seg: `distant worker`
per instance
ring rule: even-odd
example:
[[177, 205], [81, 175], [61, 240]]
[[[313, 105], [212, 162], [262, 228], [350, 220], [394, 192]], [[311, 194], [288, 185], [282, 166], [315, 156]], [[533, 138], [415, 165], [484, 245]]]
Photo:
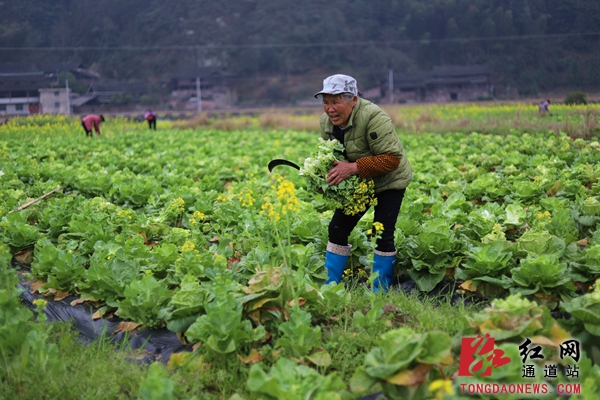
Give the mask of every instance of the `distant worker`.
[[539, 115], [544, 115], [548, 113], [549, 113], [549, 105], [551, 101], [550, 99], [546, 99], [539, 104]]
[[144, 117], [148, 122], [149, 129], [153, 129], [156, 130], [156, 115], [149, 109], [147, 109], [144, 115]]
[[99, 137], [101, 135], [100, 128], [100, 124], [106, 120], [102, 115], [91, 114], [82, 118], [82, 125], [85, 130], [87, 136], [92, 137], [92, 130], [93, 128], [96, 132]]

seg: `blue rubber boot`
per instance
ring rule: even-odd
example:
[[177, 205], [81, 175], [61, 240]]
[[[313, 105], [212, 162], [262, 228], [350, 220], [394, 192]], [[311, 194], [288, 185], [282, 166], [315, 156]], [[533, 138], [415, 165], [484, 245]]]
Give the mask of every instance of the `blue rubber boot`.
[[328, 242], [325, 260], [325, 266], [328, 272], [328, 278], [325, 283], [327, 284], [331, 282], [339, 283], [341, 281], [345, 267], [350, 254], [351, 245], [341, 246]]
[[377, 272], [380, 274], [373, 284], [373, 290], [376, 294], [379, 290], [387, 291], [391, 285], [394, 274], [394, 266], [397, 252], [382, 252], [375, 250], [374, 255], [373, 273]]

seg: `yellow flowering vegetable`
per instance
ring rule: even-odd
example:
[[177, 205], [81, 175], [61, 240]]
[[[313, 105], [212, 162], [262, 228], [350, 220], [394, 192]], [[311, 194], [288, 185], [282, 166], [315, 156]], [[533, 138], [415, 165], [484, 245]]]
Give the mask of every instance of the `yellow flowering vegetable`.
[[305, 160], [304, 165], [300, 170], [300, 175], [305, 177], [308, 191], [322, 191], [325, 199], [332, 207], [342, 209], [346, 215], [353, 215], [367, 210], [371, 205], [375, 204], [374, 180], [370, 179], [365, 179], [355, 175], [349, 177], [337, 185], [329, 185], [326, 180], [328, 173], [332, 167], [332, 163], [339, 160], [346, 161], [343, 155], [344, 147], [340, 142], [334, 139], [330, 140], [326, 140], [319, 138], [318, 150]]

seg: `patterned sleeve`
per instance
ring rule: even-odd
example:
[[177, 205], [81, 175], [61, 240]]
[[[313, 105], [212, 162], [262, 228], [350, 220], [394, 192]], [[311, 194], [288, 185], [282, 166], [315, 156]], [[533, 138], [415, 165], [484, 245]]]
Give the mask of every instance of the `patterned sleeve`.
[[371, 178], [388, 173], [397, 169], [400, 163], [400, 158], [394, 155], [383, 153], [385, 154], [380, 154], [371, 156], [363, 157], [356, 160], [359, 175], [364, 178]]

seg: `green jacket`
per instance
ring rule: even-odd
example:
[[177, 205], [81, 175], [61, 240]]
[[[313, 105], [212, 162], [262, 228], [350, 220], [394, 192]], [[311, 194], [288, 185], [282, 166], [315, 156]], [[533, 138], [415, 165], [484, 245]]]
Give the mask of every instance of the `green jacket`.
[[[357, 104], [352, 111], [344, 138], [344, 144], [348, 160], [353, 162], [362, 157], [386, 153], [394, 155], [400, 158], [399, 167], [395, 170], [374, 178], [375, 188], [376, 193], [391, 189], [405, 189], [412, 179], [412, 169], [390, 118], [381, 108], [369, 101], [359, 98]], [[333, 126], [325, 112], [320, 118], [321, 136], [325, 139], [332, 139]]]

